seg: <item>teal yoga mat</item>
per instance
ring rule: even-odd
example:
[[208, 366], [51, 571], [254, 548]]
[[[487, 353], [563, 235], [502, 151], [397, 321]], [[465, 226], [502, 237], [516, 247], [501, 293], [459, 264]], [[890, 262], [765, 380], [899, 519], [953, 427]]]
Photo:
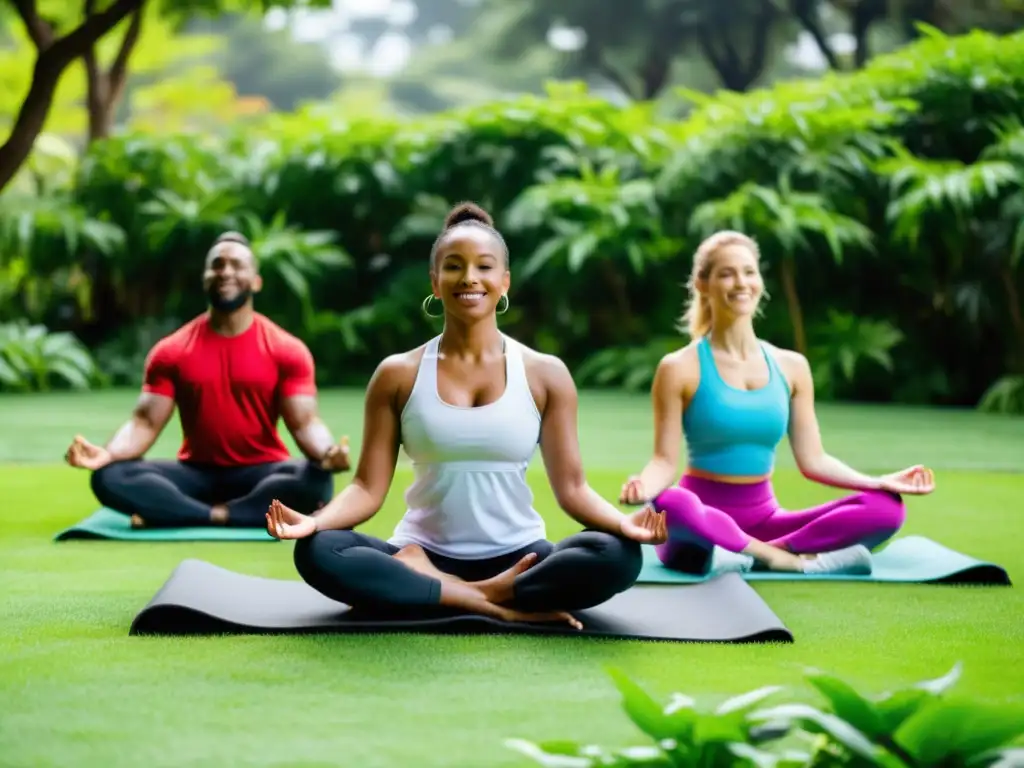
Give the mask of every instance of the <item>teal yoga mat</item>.
[[[832, 581], [855, 582], [1011, 585], [1011, 581], [1005, 569], [998, 565], [980, 560], [948, 548], [930, 539], [920, 536], [907, 536], [895, 540], [873, 555], [873, 570], [872, 575], [812, 574], [753, 571], [742, 573], [743, 579], [751, 581]], [[740, 556], [715, 547], [710, 573], [700, 577], [668, 569], [660, 563], [652, 546], [644, 546], [644, 565], [637, 583], [699, 583], [726, 572], [738, 570]]]
[[136, 529], [131, 527], [129, 517], [106, 508], [101, 508], [91, 515], [78, 523], [58, 533], [55, 537], [55, 541], [94, 539], [129, 541], [216, 541], [273, 542], [278, 541], [262, 528], [228, 528], [219, 526], [170, 528]]

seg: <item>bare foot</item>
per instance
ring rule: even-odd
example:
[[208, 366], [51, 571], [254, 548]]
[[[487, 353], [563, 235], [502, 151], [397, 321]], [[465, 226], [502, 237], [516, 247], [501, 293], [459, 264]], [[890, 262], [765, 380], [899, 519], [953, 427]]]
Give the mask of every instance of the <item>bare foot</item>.
[[145, 528], [146, 524], [143, 518], [142, 518], [137, 514], [132, 514], [130, 518], [130, 524], [132, 528], [137, 529]]
[[424, 549], [418, 545], [412, 544], [402, 548], [394, 557], [411, 569], [426, 576], [453, 583], [463, 583], [462, 579], [439, 570], [432, 562]]
[[213, 524], [226, 524], [229, 517], [229, 512], [227, 506], [222, 504], [211, 506], [210, 519]]
[[565, 622], [578, 631], [584, 627], [581, 622], [569, 613], [562, 611], [540, 612], [533, 613], [521, 611], [501, 606], [495, 606], [497, 610], [494, 616], [508, 622], [541, 623]]
[[489, 579], [470, 583], [485, 595], [489, 602], [500, 604], [510, 601], [514, 596], [514, 583], [516, 578], [535, 564], [537, 560], [537, 556], [534, 552], [526, 555], [510, 568]]

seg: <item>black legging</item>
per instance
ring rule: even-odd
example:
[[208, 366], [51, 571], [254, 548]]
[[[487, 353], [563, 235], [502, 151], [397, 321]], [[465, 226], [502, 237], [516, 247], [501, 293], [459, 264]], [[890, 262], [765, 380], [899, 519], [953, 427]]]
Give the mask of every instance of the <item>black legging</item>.
[[128, 515], [138, 514], [147, 524], [158, 526], [186, 526], [209, 525], [212, 505], [223, 504], [229, 509], [227, 525], [237, 527], [261, 527], [267, 525], [265, 516], [272, 500], [276, 498], [286, 505], [304, 513], [311, 513], [322, 503], [329, 501], [333, 494], [333, 475], [306, 460], [294, 460], [233, 467], [201, 465], [171, 460], [130, 460], [111, 463], [91, 474], [91, 487], [96, 498], [105, 506]]
[[[538, 558], [534, 565], [515, 579], [514, 598], [509, 607], [528, 612], [569, 611], [586, 609], [600, 604], [632, 586], [640, 573], [643, 561], [641, 547], [637, 542], [603, 532], [583, 531], [554, 544], [543, 539], [507, 555], [480, 560], [458, 560], [426, 551], [436, 569], [466, 581], [478, 581], [490, 578], [513, 566], [527, 554], [536, 553]], [[296, 541], [294, 560], [298, 572], [308, 584], [329, 598], [354, 607], [377, 609], [438, 606], [442, 585], [438, 579], [417, 572], [393, 557], [401, 548], [382, 540], [350, 530], [330, 530]]]

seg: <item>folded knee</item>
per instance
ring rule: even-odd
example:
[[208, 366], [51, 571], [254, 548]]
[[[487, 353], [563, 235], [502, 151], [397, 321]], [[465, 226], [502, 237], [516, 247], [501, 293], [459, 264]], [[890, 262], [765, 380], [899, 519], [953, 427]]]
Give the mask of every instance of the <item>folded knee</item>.
[[111, 497], [110, 490], [123, 482], [132, 463], [126, 462], [112, 462], [90, 473], [90, 487], [93, 493], [101, 503], [106, 503], [106, 499]]
[[638, 577], [643, 564], [643, 552], [639, 542], [609, 533], [592, 531], [580, 535], [580, 544], [598, 555], [602, 567], [605, 571], [605, 579], [619, 586], [620, 590], [632, 585]]
[[873, 519], [880, 528], [894, 531], [901, 528], [906, 518], [906, 509], [901, 495], [881, 490], [869, 490], [862, 493], [862, 503], [873, 512]]
[[297, 540], [293, 552], [293, 562], [300, 575], [306, 580], [315, 579], [317, 574], [327, 570], [327, 562], [341, 551], [355, 543], [355, 538], [352, 531], [344, 530], [319, 531], [310, 536]]
[[697, 495], [688, 489], [677, 487], [672, 487], [659, 494], [654, 501], [655, 509], [664, 514], [667, 525], [671, 527], [677, 527], [685, 525], [687, 521], [691, 519], [694, 513], [702, 508], [703, 504]]

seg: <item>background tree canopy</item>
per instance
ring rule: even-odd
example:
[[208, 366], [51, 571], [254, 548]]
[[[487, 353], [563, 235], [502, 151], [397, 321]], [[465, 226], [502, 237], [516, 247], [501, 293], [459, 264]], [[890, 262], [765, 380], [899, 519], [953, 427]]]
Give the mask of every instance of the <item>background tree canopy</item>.
[[[449, 45], [423, 44], [390, 80], [337, 74], [321, 47], [307, 45], [238, 14], [180, 26], [155, 5], [146, 7], [139, 39], [163, 30], [162, 41], [138, 48], [110, 131], [92, 131], [88, 68], [80, 56], [81, 81], [60, 81], [47, 119], [52, 120], [0, 201], [0, 386], [12, 389], [137, 383], [144, 355], [158, 336], [204, 308], [199, 287], [201, 257], [216, 234], [228, 228], [246, 231], [262, 254], [268, 281], [259, 308], [309, 341], [324, 384], [363, 383], [383, 354], [420, 343], [438, 328], [418, 310], [427, 291], [426, 256], [446, 210], [457, 200], [475, 199], [492, 211], [513, 249], [512, 309], [501, 320], [510, 333], [569, 362], [583, 386], [646, 387], [661, 355], [687, 341], [676, 327], [693, 250], [701, 238], [718, 228], [740, 228], [759, 239], [771, 298], [758, 330], [764, 337], [810, 356], [821, 397], [965, 405], [1024, 413], [1024, 223], [1024, 35], [977, 31], [953, 36], [919, 23], [909, 45], [898, 46], [904, 20], [938, 14], [948, 29], [972, 23], [940, 3], [902, 3], [900, 13], [865, 2], [839, 2], [826, 14], [818, 4], [792, 2], [756, 26], [757, 7], [702, 36], [714, 5], [648, 1], [636, 18], [614, 25], [610, 7], [564, 3], [557, 20], [538, 3], [516, 0], [499, 13], [486, 4], [438, 6], [438, 16], [403, 21], [420, 43], [456, 27], [461, 37]], [[709, 75], [728, 80], [715, 63], [735, 45], [748, 72], [757, 47], [735, 41], [765, 33], [764, 64], [745, 88], [775, 69], [773, 86], [752, 90], [680, 89], [674, 78], [697, 72], [687, 62], [701, 58]], [[483, 51], [479, 24], [505, 41], [478, 68], [493, 90], [460, 95], [465, 104], [420, 115], [402, 99], [444, 99], [444, 83], [470, 80], [465, 58]], [[536, 47], [504, 81], [483, 75], [531, 36], [548, 35], [553, 24], [588, 26], [576, 53]], [[814, 44], [825, 69], [815, 80], [780, 77], [780, 57], [794, 29]], [[502, 99], [500, 81], [531, 89], [532, 67], [561, 60], [584, 80]], [[642, 47], [656, 13], [682, 12], [672, 48]], [[385, 37], [394, 19], [360, 27], [370, 41]], [[1008, 9], [992, 5], [986, 18], [997, 32]], [[109, 73], [117, 38], [102, 39], [113, 47], [96, 58]], [[664, 71], [653, 86], [650, 56], [662, 56]], [[431, 79], [415, 79], [413, 63], [430, 62]], [[866, 58], [859, 46], [896, 48]], [[157, 60], [179, 74], [159, 80]], [[205, 96], [216, 108], [188, 110]]]

